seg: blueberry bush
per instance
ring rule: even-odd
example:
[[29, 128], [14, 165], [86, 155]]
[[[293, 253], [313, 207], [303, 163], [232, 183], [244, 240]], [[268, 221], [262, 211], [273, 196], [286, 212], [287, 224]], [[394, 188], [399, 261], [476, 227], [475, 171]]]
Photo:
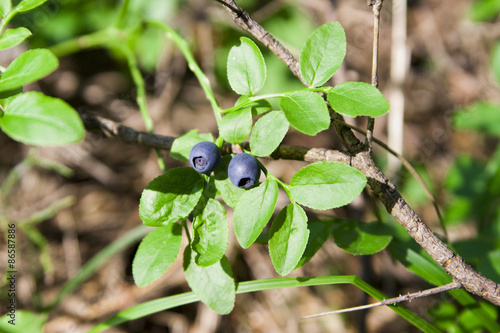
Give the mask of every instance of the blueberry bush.
[[[93, 257], [39, 312], [19, 311], [20, 326], [12, 329], [2, 317], [0, 329], [7, 332], [40, 331], [50, 312], [113, 255], [140, 240], [131, 265], [132, 281], [139, 287], [149, 286], [164, 276], [179, 258], [190, 291], [144, 302], [125, 309], [91, 328], [89, 332], [96, 332], [166, 310], [200, 301], [220, 316], [231, 313], [238, 301], [236, 294], [283, 288], [351, 284], [380, 302], [390, 297], [357, 276], [336, 274], [325, 276], [286, 277], [308, 263], [332, 237], [336, 247], [351, 255], [367, 257], [385, 250], [391, 257], [432, 286], [451, 286], [447, 300], [429, 308], [428, 315], [424, 316], [400, 304], [389, 305], [391, 309], [419, 330], [425, 332], [498, 332], [499, 279], [500, 275], [498, 237], [498, 151], [486, 165], [466, 155], [456, 159], [444, 185], [452, 198], [445, 207], [443, 222], [447, 227], [471, 218], [477, 221], [481, 232], [477, 238], [455, 242], [436, 236], [402, 197], [395, 185], [382, 173], [374, 156], [374, 120], [389, 113], [389, 104], [374, 80], [370, 83], [353, 80], [337, 83], [332, 78], [340, 70], [349, 54], [348, 36], [340, 22], [328, 22], [312, 29], [297, 52], [298, 60], [233, 1], [215, 1], [249, 34], [228, 45], [222, 61], [226, 82], [235, 103], [222, 106], [212, 82], [201, 68], [187, 40], [171, 26], [156, 17], [153, 10], [160, 3], [123, 0], [117, 8], [109, 8], [100, 14], [113, 16], [112, 23], [92, 32], [81, 32], [82, 27], [73, 27], [77, 37], [66, 40], [62, 34], [53, 46], [32, 48], [17, 56], [2, 72], [0, 79], [0, 129], [12, 139], [28, 145], [47, 146], [73, 144], [83, 139], [85, 129], [155, 149], [159, 172], [142, 191], [138, 203], [138, 215], [144, 225], [130, 231]], [[62, 57], [96, 48], [105, 48], [127, 71], [135, 88], [133, 99], [139, 110], [145, 132], [119, 125], [112, 128], [98, 116], [76, 110], [61, 99], [22, 89], [55, 71]], [[202, 90], [217, 126], [216, 136], [191, 128], [175, 138], [156, 134], [147, 94], [144, 70], [160, 61], [153, 53], [142, 52], [147, 41], [159, 48], [167, 41], [179, 50]], [[244, 281], [238, 281], [230, 246], [232, 233], [243, 252], [252, 246], [265, 246], [277, 277]], [[31, 34], [27, 27], [6, 28], [13, 18], [44, 4], [45, 0], [23, 0], [13, 6], [11, 0], [1, 0], [0, 49], [12, 48], [24, 42]], [[499, 137], [498, 105], [479, 103], [454, 115], [454, 128], [478, 131]], [[335, 132], [344, 149], [309, 148], [284, 143], [291, 133], [307, 138], [317, 137], [327, 131]], [[346, 207], [360, 198], [377, 198], [384, 213], [374, 204], [374, 218], [367, 222], [358, 215], [338, 217], [330, 213]], [[284, 164], [288, 159], [306, 162], [286, 181], [266, 167], [270, 157]], [[500, 53], [498, 45], [492, 54], [492, 67], [498, 78]], [[420, 192], [423, 184], [402, 183], [403, 192]], [[366, 132], [352, 125], [348, 119], [368, 119]], [[285, 62], [287, 74], [275, 75], [277, 57]], [[470, 189], [461, 182], [471, 175], [481, 175]], [[294, 83], [268, 83], [282, 79], [291, 72], [295, 76]], [[480, 18], [482, 1], [471, 12]], [[370, 1], [372, 6], [382, 5], [382, 1]], [[273, 92], [264, 87], [274, 85]]]

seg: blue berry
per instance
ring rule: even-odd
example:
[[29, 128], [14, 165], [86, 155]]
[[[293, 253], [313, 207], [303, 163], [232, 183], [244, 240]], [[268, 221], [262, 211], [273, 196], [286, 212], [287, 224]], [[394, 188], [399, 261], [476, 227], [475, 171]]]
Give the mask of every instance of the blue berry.
[[189, 159], [190, 163], [194, 170], [200, 173], [208, 174], [215, 170], [220, 162], [221, 158], [221, 154], [220, 150], [217, 145], [212, 142], [208, 141], [204, 141], [198, 143], [194, 145], [190, 152]]
[[259, 164], [256, 158], [252, 155], [245, 153], [239, 153], [233, 157], [228, 166], [228, 176], [231, 182], [236, 186], [242, 188], [248, 188], [254, 185], [258, 182], [261, 172]]

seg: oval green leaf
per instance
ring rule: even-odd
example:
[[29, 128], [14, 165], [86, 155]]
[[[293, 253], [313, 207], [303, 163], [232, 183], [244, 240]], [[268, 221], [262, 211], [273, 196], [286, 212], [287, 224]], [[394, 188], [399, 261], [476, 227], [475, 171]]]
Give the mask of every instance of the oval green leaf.
[[271, 154], [279, 146], [286, 134], [289, 128], [289, 123], [282, 111], [272, 111], [258, 119], [253, 128], [249, 141], [252, 154], [256, 156], [266, 156]]
[[157, 228], [148, 234], [140, 243], [133, 261], [132, 268], [132, 272], [134, 280], [137, 286], [143, 287], [148, 285], [163, 275], [175, 260], [180, 250], [182, 237], [182, 228], [179, 224], [173, 223], [169, 225]]
[[47, 1], [48, 0], [22, 0], [15, 8], [15, 10], [19, 12], [23, 12], [28, 11], [37, 7], [41, 5]]
[[334, 227], [333, 236], [335, 243], [343, 250], [354, 255], [370, 255], [381, 251], [389, 245], [392, 239], [391, 230], [383, 224], [377, 222], [367, 223], [357, 220], [349, 219], [342, 222], [342, 223]]
[[12, 313], [8, 310], [4, 315], [0, 317], [0, 332], [5, 333], [23, 333], [27, 332], [34, 333], [41, 333], [44, 331], [44, 327], [47, 322], [48, 318], [48, 313], [44, 313], [40, 314], [25, 310], [17, 309], [16, 308], [14, 316], [16, 317], [11, 316]]
[[303, 209], [297, 203], [292, 203], [282, 209], [276, 218], [273, 220], [269, 236], [269, 251], [272, 263], [277, 273], [283, 276], [288, 274], [296, 267], [304, 252], [308, 240], [309, 232], [307, 225], [307, 217]]
[[312, 136], [320, 132], [329, 128], [330, 124], [330, 117], [328, 109], [324, 100], [316, 93], [308, 91], [297, 91], [287, 96], [283, 97], [280, 101], [280, 107], [283, 111], [287, 119], [292, 126], [301, 132]]
[[275, 180], [267, 179], [256, 187], [246, 191], [241, 197], [236, 207], [233, 217], [233, 225], [236, 237], [239, 243], [243, 248], [247, 248], [254, 243], [272, 216], [278, 197], [278, 186]]
[[[500, 42], [497, 42], [494, 46], [490, 57], [491, 61], [491, 66], [495, 79], [496, 77], [497, 83], [500, 83]], [[499, 6], [500, 8], [500, 2], [498, 2]]]
[[180, 161], [188, 161], [190, 152], [193, 146], [198, 143], [204, 141], [212, 141], [213, 137], [211, 133], [203, 133], [197, 134], [198, 129], [194, 129], [175, 139], [172, 145], [169, 156]]
[[222, 259], [213, 265], [206, 267], [198, 266], [194, 260], [194, 256], [190, 247], [188, 245], [184, 252], [184, 268], [185, 276], [189, 286], [202, 302], [216, 312], [221, 315], [230, 313], [234, 307], [235, 299], [235, 292], [236, 288], [231, 267], [226, 257], [222, 257]]
[[335, 86], [327, 95], [327, 99], [333, 109], [339, 113], [350, 117], [354, 117], [364, 115], [374, 117], [381, 116], [389, 111], [389, 104], [385, 98], [379, 90], [370, 84], [362, 82], [345, 82]]
[[0, 128], [8, 135], [12, 138], [23, 143], [44, 146], [55, 146], [75, 143], [81, 140], [84, 136], [84, 127], [82, 122], [76, 111], [70, 106], [62, 100], [55, 98], [46, 96], [39, 92], [28, 92], [14, 96], [7, 106], [3, 117], [0, 117]]
[[229, 113], [223, 117], [219, 125], [220, 134], [224, 140], [228, 142], [233, 144], [237, 144], [242, 142], [246, 140], [249, 135], [251, 131], [252, 125], [252, 112], [251, 108], [247, 108]]
[[173, 223], [187, 217], [199, 201], [203, 190], [204, 182], [203, 176], [190, 167], [179, 167], [168, 171], [151, 181], [142, 193], [140, 200], [139, 211], [140, 217], [145, 225], [156, 227]]
[[4, 17], [10, 12], [11, 8], [11, 0], [0, 0], [0, 18], [2, 18]]
[[241, 95], [253, 95], [263, 87], [266, 77], [266, 68], [263, 56], [255, 43], [251, 40], [245, 37], [240, 37], [241, 46], [233, 46], [228, 54], [227, 67], [227, 74], [230, 86], [237, 93]]
[[193, 224], [193, 239], [191, 245], [196, 254], [195, 259], [196, 265], [206, 267], [218, 262], [222, 258], [228, 247], [228, 238], [229, 234], [228, 227], [228, 222], [226, 216], [226, 212], [223, 206], [215, 199], [209, 198], [205, 205], [201, 214], [194, 217]]
[[478, 102], [466, 108], [458, 110], [454, 113], [452, 118], [454, 127], [458, 129], [478, 131], [478, 132], [489, 135], [500, 136], [500, 105], [486, 102]]
[[20, 28], [11, 29], [7, 29], [4, 34], [0, 37], [0, 49], [5, 49], [18, 45], [31, 35], [31, 31], [26, 28], [22, 27], [18, 27]]
[[301, 52], [299, 63], [300, 72], [306, 84], [314, 87], [323, 85], [340, 67], [344, 59], [346, 52], [346, 38], [344, 30], [339, 22], [329, 22], [316, 29], [308, 39]]
[[362, 191], [366, 185], [367, 179], [359, 170], [339, 162], [327, 161], [321, 161], [309, 165], [301, 169], [291, 178], [290, 185], [290, 190], [292, 199], [303, 205], [311, 208], [320, 210], [331, 209], [343, 206], [349, 203], [357, 197]]
[[324, 244], [330, 236], [333, 222], [332, 220], [315, 220], [313, 221], [309, 221], [307, 227], [309, 230], [309, 235], [307, 244], [303, 254], [295, 269], [299, 268], [309, 261], [318, 251]]
[[33, 49], [25, 52], [12, 61], [3, 74], [0, 79], [0, 92], [14, 89], [41, 79], [55, 70], [58, 66], [58, 59], [49, 50], [43, 49]]

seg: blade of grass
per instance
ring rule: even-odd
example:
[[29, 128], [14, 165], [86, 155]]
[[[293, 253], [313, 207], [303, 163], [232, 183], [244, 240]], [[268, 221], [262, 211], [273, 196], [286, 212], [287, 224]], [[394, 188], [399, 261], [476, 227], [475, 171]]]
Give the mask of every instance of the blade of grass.
[[103, 265], [106, 261], [119, 252], [140, 240], [145, 234], [149, 232], [152, 228], [141, 225], [131, 230], [113, 242], [102, 250], [85, 264], [77, 275], [67, 282], [61, 289], [56, 299], [43, 310], [48, 312], [59, 305], [59, 304], [64, 297], [72, 292]]
[[[145, 83], [141, 73], [138, 66], [135, 56], [131, 48], [127, 45], [122, 45], [118, 48], [126, 58], [129, 69], [131, 75], [136, 88], [136, 100], [144, 122], [147, 132], [152, 133], [154, 132], [154, 126], [153, 121], [150, 115], [147, 107], [146, 98], [146, 94]], [[162, 172], [166, 172], [166, 165], [161, 152], [159, 149], [155, 149], [157, 156], [159, 166]]]
[[[378, 300], [386, 299], [385, 295], [355, 276], [326, 276], [324, 277], [284, 278], [276, 278], [242, 282], [237, 285], [237, 294], [273, 289], [289, 287], [300, 287], [326, 285], [341, 284], [351, 284], [356, 286]], [[106, 321], [92, 328], [88, 333], [96, 333], [125, 322], [133, 320], [178, 306], [189, 304], [200, 300], [192, 291], [180, 294], [157, 299], [137, 305], [119, 313]], [[440, 332], [437, 328], [409, 310], [400, 305], [389, 306], [394, 311], [407, 320], [423, 332]]]

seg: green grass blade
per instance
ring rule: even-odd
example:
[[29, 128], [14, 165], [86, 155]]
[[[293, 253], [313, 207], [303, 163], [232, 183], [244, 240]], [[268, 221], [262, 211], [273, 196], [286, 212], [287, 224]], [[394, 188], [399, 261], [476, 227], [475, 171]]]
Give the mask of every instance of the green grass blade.
[[[373, 297], [380, 301], [387, 298], [385, 295], [355, 276], [326, 276], [324, 277], [278, 278], [266, 279], [242, 282], [237, 285], [237, 294], [273, 289], [292, 287], [300, 287], [326, 285], [341, 284], [353, 284]], [[193, 292], [188, 292], [181, 294], [175, 295], [157, 299], [137, 305], [119, 313], [106, 321], [99, 324], [87, 333], [96, 333], [117, 325], [178, 306], [189, 304], [200, 300]], [[435, 333], [440, 332], [437, 328], [401, 305], [395, 305], [390, 308], [423, 332]]]
[[113, 242], [102, 250], [85, 264], [77, 275], [66, 283], [61, 289], [57, 297], [44, 311], [49, 311], [57, 306], [64, 297], [72, 292], [89, 277], [101, 267], [106, 261], [119, 252], [140, 240], [145, 234], [151, 230], [151, 228], [141, 225], [128, 232], [118, 239]]

